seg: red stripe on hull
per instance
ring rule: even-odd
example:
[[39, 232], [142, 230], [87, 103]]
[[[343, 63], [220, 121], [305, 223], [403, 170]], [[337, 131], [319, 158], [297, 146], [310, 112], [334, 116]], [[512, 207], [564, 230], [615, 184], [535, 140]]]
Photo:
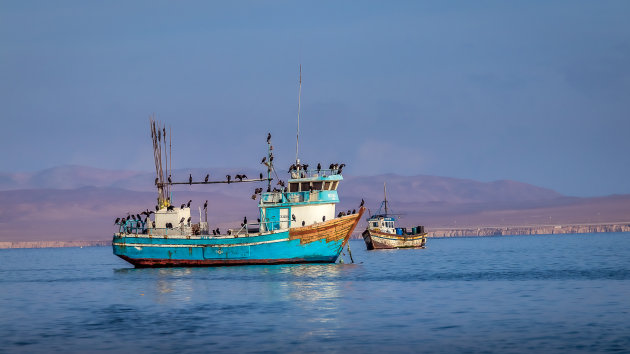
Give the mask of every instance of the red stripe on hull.
[[249, 265], [291, 264], [314, 263], [334, 263], [336, 259], [314, 261], [301, 258], [289, 259], [274, 259], [266, 260], [262, 259], [256, 260], [183, 260], [161, 259], [135, 259], [127, 257], [128, 256], [119, 255], [119, 257], [132, 264], [137, 268], [175, 267], [207, 267], [226, 266]]

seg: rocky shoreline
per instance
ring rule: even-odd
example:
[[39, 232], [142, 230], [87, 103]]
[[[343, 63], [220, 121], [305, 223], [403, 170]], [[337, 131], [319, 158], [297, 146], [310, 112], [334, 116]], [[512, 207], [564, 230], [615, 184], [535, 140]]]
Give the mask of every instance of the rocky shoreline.
[[0, 249], [23, 248], [50, 248], [73, 247], [83, 247], [106, 246], [111, 246], [111, 240], [104, 241], [99, 241], [29, 241], [7, 242], [0, 242]]
[[448, 237], [491, 236], [526, 235], [574, 234], [589, 233], [622, 232], [630, 232], [630, 223], [616, 223], [612, 224], [593, 224], [571, 225], [552, 225], [530, 226], [515, 226], [493, 227], [465, 228], [437, 228], [428, 230], [428, 237], [441, 238]]

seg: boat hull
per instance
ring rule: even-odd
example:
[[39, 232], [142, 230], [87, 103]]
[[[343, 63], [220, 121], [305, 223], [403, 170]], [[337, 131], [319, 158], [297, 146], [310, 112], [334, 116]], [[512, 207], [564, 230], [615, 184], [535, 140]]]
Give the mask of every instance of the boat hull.
[[367, 229], [362, 234], [365, 243], [368, 250], [381, 249], [415, 248], [425, 248], [426, 240], [426, 233], [422, 233], [413, 235], [400, 235], [381, 232]]
[[219, 236], [199, 235], [167, 236], [144, 234], [115, 234], [112, 242], [114, 254], [137, 267], [171, 267], [214, 266], [265, 264], [324, 263], [335, 262], [358, 222], [365, 209], [361, 208], [357, 214], [347, 216], [303, 227], [269, 233], [244, 236]]

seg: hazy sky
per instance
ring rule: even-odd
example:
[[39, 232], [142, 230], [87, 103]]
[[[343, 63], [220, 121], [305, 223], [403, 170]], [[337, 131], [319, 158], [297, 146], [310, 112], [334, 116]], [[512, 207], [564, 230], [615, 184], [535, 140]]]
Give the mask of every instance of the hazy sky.
[[509, 179], [551, 188], [568, 195], [587, 196], [630, 192], [630, 1], [377, 1], [242, 2], [178, 1], [1, 1], [0, 6], [0, 127], [1, 172], [32, 171], [67, 163], [105, 168], [152, 170], [153, 164], [147, 119], [151, 113], [173, 126], [174, 167], [257, 166], [265, 152], [267, 131], [272, 132], [277, 165], [282, 171], [294, 159], [299, 65], [303, 65], [300, 158], [308, 163], [346, 162], [348, 174], [429, 174], [487, 181]]

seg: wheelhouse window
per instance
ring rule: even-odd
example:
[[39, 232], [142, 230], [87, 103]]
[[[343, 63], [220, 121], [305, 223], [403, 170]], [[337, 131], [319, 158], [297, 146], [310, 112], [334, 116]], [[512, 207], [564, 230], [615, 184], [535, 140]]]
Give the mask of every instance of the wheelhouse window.
[[312, 183], [313, 187], [313, 189], [318, 191], [323, 189], [322, 188], [323, 182], [319, 181], [320, 182], [314, 182]]
[[289, 183], [289, 191], [292, 192], [298, 192], [298, 183]]

